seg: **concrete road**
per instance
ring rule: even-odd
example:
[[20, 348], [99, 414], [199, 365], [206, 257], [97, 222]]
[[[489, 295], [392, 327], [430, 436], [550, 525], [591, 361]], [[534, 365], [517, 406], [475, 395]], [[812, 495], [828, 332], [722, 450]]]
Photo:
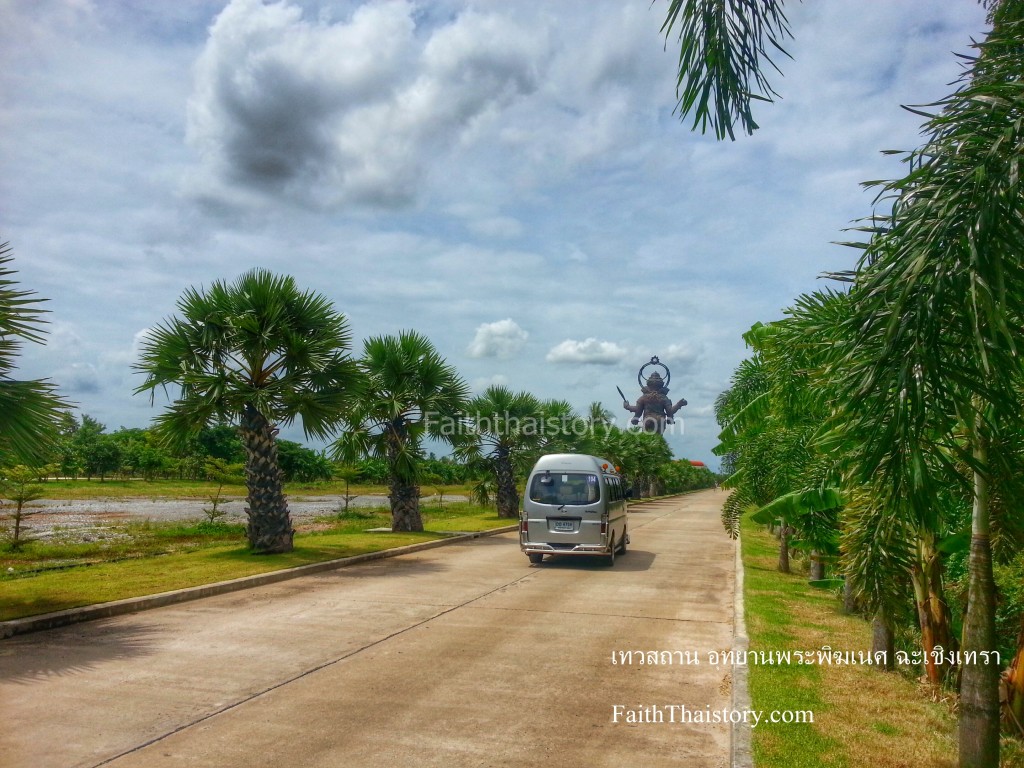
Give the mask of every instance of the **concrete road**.
[[[92, 766], [236, 766], [243, 768], [298, 766], [643, 766], [728, 766], [730, 737], [727, 725], [669, 721], [677, 713], [730, 708], [730, 668], [708, 664], [708, 651], [726, 652], [733, 645], [734, 544], [723, 534], [718, 516], [724, 493], [710, 491], [634, 507], [630, 520], [631, 548], [612, 568], [586, 558], [562, 558], [531, 566], [512, 534], [485, 538], [180, 605], [0, 641], [0, 763], [6, 768]], [[613, 653], [630, 650], [695, 652], [700, 665], [612, 664]]]

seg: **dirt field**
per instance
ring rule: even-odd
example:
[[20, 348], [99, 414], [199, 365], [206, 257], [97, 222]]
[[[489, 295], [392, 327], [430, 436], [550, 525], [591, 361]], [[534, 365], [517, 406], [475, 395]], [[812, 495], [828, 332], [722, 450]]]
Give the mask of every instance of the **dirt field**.
[[[37, 511], [26, 519], [26, 525], [34, 537], [87, 540], [93, 536], [100, 536], [114, 523], [129, 521], [205, 520], [204, 508], [211, 506], [207, 500], [153, 499], [98, 499], [78, 501], [38, 499], [28, 506]], [[337, 513], [345, 504], [342, 496], [307, 496], [297, 495], [289, 500], [289, 507], [294, 523], [299, 526], [310, 523], [314, 518]], [[220, 519], [226, 522], [245, 523], [245, 499], [232, 499], [219, 505], [226, 514]], [[387, 496], [359, 496], [349, 502], [350, 507], [388, 507]], [[445, 495], [445, 502], [465, 501], [465, 497]], [[431, 502], [436, 497], [424, 497], [423, 502]], [[0, 513], [8, 511], [9, 504], [0, 508]]]

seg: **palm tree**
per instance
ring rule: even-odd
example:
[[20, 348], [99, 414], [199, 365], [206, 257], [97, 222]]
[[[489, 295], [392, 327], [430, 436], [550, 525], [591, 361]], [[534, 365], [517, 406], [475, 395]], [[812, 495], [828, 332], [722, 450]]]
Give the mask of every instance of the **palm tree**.
[[[988, 652], [994, 649], [994, 586], [991, 561], [989, 483], [1001, 456], [990, 453], [1007, 427], [1018, 428], [1019, 400], [1013, 396], [1021, 374], [1019, 351], [1024, 340], [1024, 263], [1024, 197], [1020, 183], [1024, 101], [1019, 53], [1024, 39], [1024, 4], [1016, 0], [987, 2], [993, 27], [955, 93], [934, 106], [942, 110], [926, 123], [927, 144], [907, 157], [911, 170], [904, 178], [882, 185], [882, 194], [893, 203], [892, 215], [871, 224], [875, 231], [856, 276], [857, 309], [849, 326], [858, 340], [846, 370], [851, 422], [848, 433], [862, 440], [856, 457], [861, 479], [889, 509], [906, 509], [923, 519], [939, 487], [960, 481], [953, 465], [958, 459], [971, 468], [972, 524], [968, 608], [963, 631], [963, 651]], [[673, 0], [666, 30], [679, 20], [694, 22], [681, 27], [680, 81], [698, 84], [682, 87], [681, 110], [696, 105], [707, 117], [711, 95], [719, 99], [713, 111], [718, 136], [731, 135], [734, 122], [749, 106], [751, 72], [757, 84], [766, 33], [770, 45], [786, 34], [781, 0], [751, 3], [734, 0]], [[961, 680], [960, 765], [997, 765], [999, 752], [998, 666], [984, 663], [965, 665]], [[737, 93], [738, 112], [729, 96]]]
[[291, 424], [298, 417], [307, 436], [326, 440], [340, 422], [342, 412], [359, 388], [359, 371], [347, 353], [351, 338], [347, 322], [321, 294], [299, 290], [293, 278], [256, 268], [231, 283], [216, 280], [206, 292], [189, 287], [176, 304], [182, 316], [168, 318], [148, 333], [135, 368], [147, 376], [135, 393], [148, 391], [153, 399], [157, 388], [177, 385], [178, 397], [156, 420], [157, 431], [170, 443], [182, 444], [213, 424], [236, 424], [246, 452], [246, 481], [248, 492], [248, 541], [254, 553], [285, 553], [293, 548], [293, 532], [277, 453], [277, 424]]
[[555, 399], [541, 401], [540, 414], [542, 422], [541, 439], [537, 453], [589, 452], [593, 443], [593, 431], [590, 423], [579, 415], [568, 401]]
[[465, 458], [480, 457], [495, 475], [498, 517], [513, 518], [518, 516], [520, 502], [516, 484], [516, 474], [526, 461], [534, 455], [543, 441], [542, 403], [533, 395], [527, 392], [514, 393], [506, 387], [495, 384], [469, 402], [466, 408], [466, 422], [473, 439], [460, 453]]
[[350, 463], [369, 456], [384, 458], [388, 466], [393, 531], [423, 531], [423, 524], [419, 506], [419, 461], [422, 457], [423, 440], [427, 435], [454, 445], [465, 437], [460, 415], [468, 395], [468, 388], [453, 367], [445, 362], [428, 338], [414, 331], [403, 331], [397, 336], [372, 337], [364, 342], [364, 353], [359, 365], [365, 377], [366, 387], [363, 397], [346, 413], [345, 420], [347, 430], [334, 445], [335, 458]]
[[887, 494], [879, 496], [859, 476], [860, 436], [850, 431], [850, 399], [847, 392], [852, 357], [866, 355], [850, 322], [858, 293], [828, 293], [800, 297], [782, 327], [782, 346], [811, 353], [798, 355], [811, 385], [819, 394], [819, 405], [815, 417], [824, 427], [811, 442], [810, 449], [826, 459], [825, 471], [819, 475], [842, 487], [842, 497], [854, 499], [854, 506], [842, 514], [842, 563], [851, 594], [888, 629], [896, 616], [904, 614], [903, 606], [912, 601], [917, 616], [926, 675], [935, 685], [949, 680], [956, 666], [936, 650], [954, 651], [957, 646], [952, 614], [945, 593], [945, 553], [955, 529], [956, 505], [946, 498], [938, 498], [924, 509], [915, 509]]
[[637, 430], [623, 430], [613, 425], [598, 429], [588, 443], [588, 449], [615, 464], [637, 498], [656, 494], [656, 486], [660, 481], [659, 471], [672, 461], [672, 452], [663, 435]]
[[587, 421], [591, 427], [596, 427], [599, 425], [609, 425], [614, 423], [614, 415], [610, 410], [606, 409], [600, 401], [593, 401], [588, 408], [587, 415]]
[[[964, 652], [995, 651], [995, 602], [990, 533], [990, 483], [1001, 461], [1001, 436], [1020, 429], [1020, 350], [1024, 344], [1024, 192], [1018, 167], [1024, 147], [1024, 73], [1019, 62], [1024, 38], [1024, 2], [1002, 2], [993, 10], [993, 27], [957, 91], [937, 105], [942, 110], [926, 123], [926, 144], [907, 158], [912, 171], [905, 177], [882, 185], [882, 194], [892, 197], [892, 214], [877, 226], [854, 279], [858, 305], [850, 321], [859, 343], [848, 364], [851, 424], [863, 447], [858, 457], [862, 478], [923, 516], [934, 502], [938, 487], [959, 483], [956, 459], [971, 468], [972, 516], [968, 598], [963, 630]], [[960, 760], [962, 766], [997, 765], [999, 752], [998, 664], [984, 662], [963, 665], [961, 683]]]
[[[850, 433], [844, 398], [839, 395], [849, 374], [849, 359], [855, 337], [848, 326], [853, 299], [850, 294], [831, 291], [800, 296], [786, 319], [763, 326], [759, 324], [745, 337], [756, 353], [736, 370], [731, 391], [719, 398], [716, 408], [723, 430], [718, 451], [735, 454], [738, 470], [728, 483], [737, 489], [722, 510], [730, 534], [735, 535], [740, 513], [754, 507], [753, 522], [780, 525], [780, 570], [787, 571], [790, 540], [812, 553], [812, 581], [823, 578], [823, 558], [836, 559], [841, 534], [843, 571], [851, 594], [889, 630], [911, 599], [908, 588], [912, 585], [928, 678], [937, 684], [946, 679], [951, 667], [932, 653], [940, 646], [949, 652], [956, 649], [951, 612], [945, 597], [942, 539], [951, 533], [949, 504], [933, 504], [926, 515], [912, 515], [908, 507], [877, 496], [849, 469], [858, 453], [858, 436]], [[852, 510], [843, 508], [847, 497], [856, 500]]]
[[[819, 452], [812, 445], [828, 410], [824, 390], [812, 376], [820, 351], [811, 345], [793, 317], [766, 325], [758, 323], [743, 337], [755, 354], [736, 369], [730, 390], [716, 401], [716, 415], [722, 427], [716, 454], [733, 454], [737, 471], [726, 483], [735, 490], [723, 506], [723, 519], [730, 535], [737, 536], [740, 515], [747, 509], [758, 509], [753, 520], [779, 526], [779, 571], [790, 572], [789, 551], [792, 544], [811, 551], [812, 559], [811, 581], [823, 578], [823, 558], [837, 555], [837, 515], [842, 501], [830, 482], [832, 463], [830, 454]], [[830, 293], [800, 298], [804, 305], [813, 307], [817, 314], [834, 314], [833, 304], [842, 301], [842, 295]]]
[[14, 360], [20, 348], [21, 340], [43, 343], [44, 311], [37, 306], [44, 300], [34, 296], [34, 292], [17, 289], [13, 276], [16, 272], [7, 266], [12, 262], [10, 245], [4, 242], [0, 247], [0, 463], [20, 463], [35, 465], [45, 461], [50, 450], [54, 446], [63, 418], [63, 411], [70, 406], [56, 394], [56, 387], [46, 380], [20, 381], [9, 378], [14, 371]]

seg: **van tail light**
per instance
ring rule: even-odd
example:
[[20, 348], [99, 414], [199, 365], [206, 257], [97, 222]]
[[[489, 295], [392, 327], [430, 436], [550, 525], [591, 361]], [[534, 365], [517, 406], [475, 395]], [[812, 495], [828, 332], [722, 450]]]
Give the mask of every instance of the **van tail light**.
[[600, 531], [601, 535], [606, 535], [608, 528], [608, 519], [606, 516], [602, 516], [601, 521]]
[[521, 518], [520, 531], [522, 533], [528, 533], [528, 520], [525, 518]]

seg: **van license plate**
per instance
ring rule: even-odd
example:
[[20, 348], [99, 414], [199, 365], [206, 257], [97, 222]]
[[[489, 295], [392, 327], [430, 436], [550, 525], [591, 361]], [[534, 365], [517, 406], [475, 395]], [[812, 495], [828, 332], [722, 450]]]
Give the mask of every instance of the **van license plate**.
[[554, 520], [554, 531], [572, 532], [574, 530], [574, 526], [573, 521], [565, 520]]

